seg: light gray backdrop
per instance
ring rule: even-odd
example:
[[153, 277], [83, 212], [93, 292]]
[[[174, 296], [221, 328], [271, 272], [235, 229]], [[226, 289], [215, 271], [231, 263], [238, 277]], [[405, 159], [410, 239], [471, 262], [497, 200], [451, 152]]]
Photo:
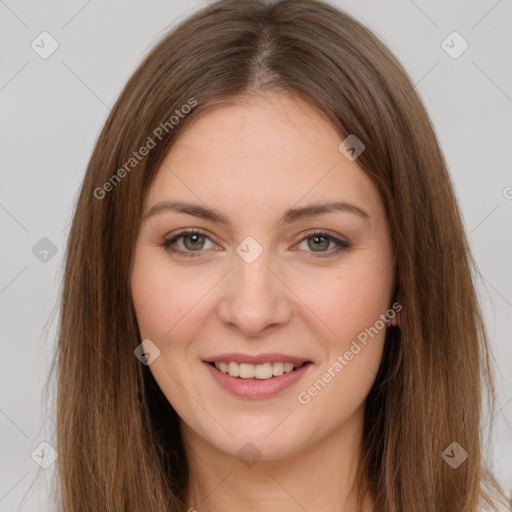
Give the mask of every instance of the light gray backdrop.
[[[49, 353], [55, 342], [55, 323], [48, 322], [57, 304], [63, 254], [73, 203], [97, 135], [122, 87], [150, 47], [172, 26], [203, 5], [205, 0], [184, 2], [157, 0], [146, 1], [86, 0], [39, 2], [27, 0], [0, 0], [0, 131], [2, 183], [0, 201], [2, 240], [0, 255], [0, 309], [2, 320], [0, 375], [0, 511], [48, 511], [47, 482], [55, 468], [53, 448], [55, 444], [53, 425], [44, 419], [43, 388], [48, 370]], [[512, 485], [512, 388], [511, 384], [512, 348], [510, 333], [512, 326], [511, 231], [512, 221], [512, 0], [444, 1], [440, 0], [337, 0], [338, 4], [375, 31], [388, 45], [409, 72], [430, 113], [451, 172], [480, 273], [478, 283], [498, 371], [498, 405], [495, 417], [487, 422], [486, 433], [492, 427], [493, 441], [488, 450], [500, 481], [508, 488]]]

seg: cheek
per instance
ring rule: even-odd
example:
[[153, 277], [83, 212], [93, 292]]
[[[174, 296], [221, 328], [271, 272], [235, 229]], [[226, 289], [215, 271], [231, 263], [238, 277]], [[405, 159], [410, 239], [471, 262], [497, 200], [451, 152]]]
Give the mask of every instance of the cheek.
[[324, 418], [326, 430], [345, 422], [364, 402], [374, 382], [381, 362], [387, 328], [387, 324], [381, 318], [388, 309], [391, 290], [392, 278], [383, 271], [377, 271], [378, 267], [352, 266], [348, 272], [323, 283], [326, 292], [322, 295], [317, 291], [311, 293], [316, 306], [311, 308], [329, 328], [328, 334], [322, 341], [325, 356], [315, 374], [303, 385], [297, 398], [299, 403], [312, 414], [316, 413]]
[[295, 274], [291, 286], [307, 307], [320, 321], [323, 326], [322, 330], [325, 334], [327, 342], [331, 346], [328, 350], [336, 349], [341, 350], [367, 328], [371, 327], [388, 310], [392, 287], [392, 273], [386, 261], [373, 261], [373, 258], [361, 258], [330, 272], [319, 272], [312, 276], [307, 276]]
[[208, 289], [208, 283], [203, 279], [190, 280], [183, 273], [167, 270], [165, 262], [155, 260], [154, 256], [147, 254], [142, 250], [136, 256], [132, 274], [131, 283], [132, 297], [141, 337], [158, 340], [162, 340], [171, 335], [173, 336], [188, 323], [185, 321], [199, 312], [197, 306]]

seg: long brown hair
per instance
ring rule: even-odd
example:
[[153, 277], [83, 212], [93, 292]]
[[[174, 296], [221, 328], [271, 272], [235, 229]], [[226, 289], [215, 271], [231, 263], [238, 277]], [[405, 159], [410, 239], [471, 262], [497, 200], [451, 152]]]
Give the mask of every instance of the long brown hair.
[[[146, 193], [160, 163], [180, 133], [205, 110], [238, 98], [274, 91], [296, 94], [308, 102], [336, 128], [341, 140], [354, 133], [367, 147], [357, 160], [380, 192], [388, 216], [396, 259], [396, 283], [394, 299], [402, 305], [399, 327], [389, 329], [380, 370], [367, 400], [357, 484], [360, 496], [369, 491], [379, 512], [476, 511], [481, 498], [490, 502], [491, 491], [499, 487], [483, 463], [480, 428], [484, 398], [493, 398], [488, 345], [473, 283], [474, 265], [443, 156], [427, 114], [407, 73], [381, 41], [359, 22], [333, 6], [317, 0], [274, 1], [229, 0], [212, 3], [174, 28], [147, 56], [125, 86], [101, 132], [87, 168], [70, 231], [63, 286], [59, 336], [54, 365], [58, 372], [57, 427], [58, 471], [62, 511], [179, 511], [187, 505], [188, 473], [177, 416], [146, 367], [133, 354], [140, 341], [130, 290], [131, 263]], [[454, 441], [470, 455], [458, 468], [451, 467], [441, 455]], [[135, 161], [134, 153], [145, 145], [150, 150]]]

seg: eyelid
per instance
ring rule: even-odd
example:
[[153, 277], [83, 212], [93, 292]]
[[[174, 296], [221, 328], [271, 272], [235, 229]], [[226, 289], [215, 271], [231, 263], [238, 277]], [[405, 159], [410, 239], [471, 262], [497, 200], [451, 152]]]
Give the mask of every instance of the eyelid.
[[[198, 234], [203, 236], [209, 239], [212, 243], [216, 243], [212, 236], [207, 232], [199, 228], [184, 228], [176, 232], [166, 236], [164, 241], [162, 245], [167, 251], [176, 253], [181, 254], [185, 254], [189, 255], [194, 256], [194, 251], [185, 251], [178, 249], [175, 250], [170, 248], [170, 245], [180, 238], [187, 235]], [[199, 253], [205, 251], [200, 250], [195, 252]]]
[[301, 237], [298, 241], [302, 241], [303, 239], [313, 235], [324, 235], [340, 241], [340, 242], [348, 244], [348, 240], [344, 240], [345, 237], [336, 233], [330, 231], [330, 230], [319, 228], [311, 229], [304, 232], [299, 235]]
[[200, 234], [211, 239], [213, 238], [208, 232], [200, 228], [182, 228], [175, 232], [173, 232], [165, 237], [167, 240], [177, 238], [186, 234]]
[[334, 243], [337, 247], [324, 252], [306, 251], [307, 255], [302, 256], [307, 259], [313, 259], [334, 257], [340, 253], [352, 248], [352, 244], [344, 237], [327, 230], [320, 228], [309, 230], [300, 235], [300, 239], [293, 245], [297, 245], [302, 242], [315, 235], [326, 238]]
[[[313, 235], [322, 236], [333, 242], [336, 246], [335, 248], [325, 252], [305, 251], [311, 254], [305, 258], [317, 258], [334, 256], [340, 252], [348, 249], [352, 247], [351, 243], [343, 237], [324, 229], [318, 228], [311, 229], [299, 235], [300, 237], [298, 241], [293, 244], [297, 245]], [[162, 245], [166, 251], [183, 255], [186, 257], [199, 257], [204, 250], [192, 251], [186, 251], [179, 249], [172, 249], [170, 245], [183, 236], [194, 234], [198, 234], [203, 236], [216, 244], [214, 238], [206, 231], [200, 228], [184, 228], [174, 233], [170, 236], [166, 237]]]

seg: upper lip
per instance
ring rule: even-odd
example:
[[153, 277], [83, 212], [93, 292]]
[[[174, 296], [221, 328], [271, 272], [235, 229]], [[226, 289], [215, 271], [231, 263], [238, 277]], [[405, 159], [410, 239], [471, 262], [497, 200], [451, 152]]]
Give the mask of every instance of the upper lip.
[[258, 364], [280, 362], [290, 362], [296, 364], [300, 364], [310, 362], [310, 360], [306, 358], [301, 358], [296, 356], [278, 353], [265, 353], [253, 355], [238, 353], [226, 353], [203, 360], [206, 362], [229, 362], [231, 361], [239, 363], [246, 363], [255, 365]]

